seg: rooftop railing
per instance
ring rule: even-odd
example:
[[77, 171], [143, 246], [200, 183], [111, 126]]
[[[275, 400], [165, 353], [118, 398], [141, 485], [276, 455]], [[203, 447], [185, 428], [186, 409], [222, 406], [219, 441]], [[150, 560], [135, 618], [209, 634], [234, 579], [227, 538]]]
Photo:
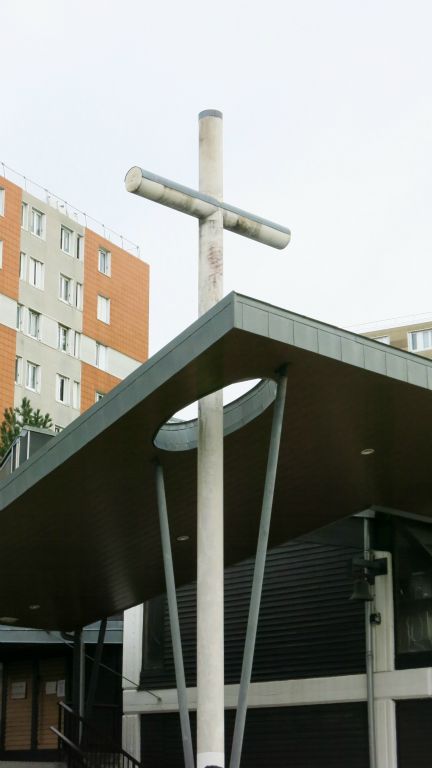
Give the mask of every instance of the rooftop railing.
[[25, 191], [41, 200], [78, 223], [82, 226], [87, 227], [114, 244], [118, 246], [140, 259], [141, 257], [139, 246], [91, 216], [72, 205], [62, 198], [20, 173], [16, 171], [0, 160], [0, 170], [4, 178], [22, 187]]

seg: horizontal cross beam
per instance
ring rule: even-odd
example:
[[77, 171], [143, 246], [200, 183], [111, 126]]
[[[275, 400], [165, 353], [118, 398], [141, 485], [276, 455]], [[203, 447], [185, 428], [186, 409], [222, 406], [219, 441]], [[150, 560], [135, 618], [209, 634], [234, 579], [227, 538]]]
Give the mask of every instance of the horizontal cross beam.
[[280, 225], [222, 202], [210, 196], [154, 174], [134, 165], [127, 173], [125, 179], [125, 184], [127, 191], [200, 219], [206, 218], [220, 208], [223, 215], [223, 228], [278, 249], [284, 249], [290, 241], [291, 235], [290, 230]]

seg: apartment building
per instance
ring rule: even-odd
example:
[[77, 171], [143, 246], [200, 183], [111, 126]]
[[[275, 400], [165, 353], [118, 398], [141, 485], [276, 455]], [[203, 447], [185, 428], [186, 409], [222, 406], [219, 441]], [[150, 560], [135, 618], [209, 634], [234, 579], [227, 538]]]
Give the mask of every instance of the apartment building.
[[50, 413], [57, 432], [63, 429], [145, 360], [148, 355], [148, 310], [149, 268], [147, 264], [105, 235], [87, 228], [85, 218], [49, 193], [44, 200], [28, 192], [5, 177], [0, 178], [0, 413], [7, 407], [19, 404], [24, 396], [29, 398], [34, 408]]
[[386, 320], [376, 324], [369, 329], [369, 325], [360, 331], [363, 335], [394, 347], [430, 358], [432, 358], [432, 315], [428, 315], [412, 316], [407, 318], [396, 318], [393, 322]]
[[[10, 179], [0, 176], [0, 421], [5, 408], [19, 405], [24, 397], [29, 398], [34, 409], [50, 414], [55, 432], [60, 432], [148, 358], [149, 266], [139, 257], [138, 248], [126, 249], [121, 239], [95, 222], [95, 230], [86, 225], [88, 218], [58, 198], [35, 186], [29, 191]], [[2, 626], [0, 632], [0, 759], [56, 760], [57, 740], [49, 727], [58, 723], [58, 701], [70, 697], [72, 667], [72, 640], [59, 633]], [[95, 695], [92, 719], [119, 740], [121, 720], [121, 663], [123, 617], [119, 614], [108, 621], [102, 660], [106, 666], [101, 671]], [[3, 462], [3, 474], [14, 470], [47, 440], [54, 439], [49, 430], [26, 429]], [[88, 690], [99, 625], [92, 625], [83, 632], [83, 647], [90, 658], [85, 667], [85, 690]]]

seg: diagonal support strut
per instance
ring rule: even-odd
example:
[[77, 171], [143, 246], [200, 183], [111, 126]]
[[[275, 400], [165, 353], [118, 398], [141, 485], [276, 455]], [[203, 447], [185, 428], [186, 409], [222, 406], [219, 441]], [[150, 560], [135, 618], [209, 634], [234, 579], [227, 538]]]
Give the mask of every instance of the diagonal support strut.
[[155, 469], [158, 507], [161, 537], [169, 613], [177, 689], [183, 748], [185, 768], [194, 768], [194, 761], [189, 714], [188, 710], [187, 697], [179, 621], [175, 585], [174, 572], [171, 547], [167, 509], [164, 479], [162, 466], [156, 461]]
[[247, 708], [247, 699], [251, 676], [264, 574], [276, 476], [287, 386], [286, 365], [280, 372], [273, 415], [263, 499], [259, 532], [249, 612], [244, 651], [241, 678], [230, 762], [230, 768], [239, 768], [240, 764]]

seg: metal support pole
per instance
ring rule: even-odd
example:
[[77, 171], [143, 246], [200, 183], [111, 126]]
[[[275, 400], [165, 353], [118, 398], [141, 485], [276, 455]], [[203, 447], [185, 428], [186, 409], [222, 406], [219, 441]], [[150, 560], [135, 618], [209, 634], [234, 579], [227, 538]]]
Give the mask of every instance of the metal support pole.
[[230, 768], [239, 768], [242, 748], [247, 708], [247, 699], [251, 676], [261, 597], [271, 517], [282, 427], [286, 394], [287, 378], [284, 370], [279, 379], [273, 415], [263, 499], [257, 548], [247, 628], [234, 732], [230, 763]]
[[107, 624], [107, 620], [106, 618], [101, 621], [99, 630], [97, 643], [90, 677], [89, 686], [85, 708], [85, 719], [90, 719], [92, 713], [95, 697], [103, 648]]
[[[371, 615], [375, 610], [373, 601], [365, 601], [365, 634], [366, 656], [367, 699], [368, 723], [369, 755], [369, 764], [370, 768], [376, 768], [377, 761], [376, 756], [375, 708], [374, 682], [373, 629], [371, 622]], [[371, 559], [370, 540], [370, 520], [366, 517], [363, 524], [364, 526], [364, 556], [365, 560]]]
[[[216, 392], [200, 400], [198, 422], [197, 495], [197, 768], [212, 766], [224, 768], [224, 619], [223, 498], [223, 409], [222, 392]], [[203, 314], [222, 298], [223, 260], [223, 221], [221, 208], [218, 208], [205, 219], [199, 220], [199, 315]], [[222, 201], [223, 181], [222, 156], [222, 113], [212, 110], [207, 110], [199, 114], [199, 191]]]
[[[83, 712], [82, 704], [83, 700], [83, 686], [84, 664], [83, 646], [82, 629], [74, 631], [73, 652], [72, 687], [72, 708], [76, 715], [82, 716]], [[81, 730], [78, 719], [73, 727], [75, 730], [73, 735], [79, 744], [81, 737]]]
[[163, 472], [161, 465], [156, 463], [156, 482], [159, 518], [165, 575], [174, 661], [181, 728], [185, 768], [194, 768], [194, 759], [191, 734], [183, 660], [179, 619], [177, 605], [173, 564], [168, 519]]

